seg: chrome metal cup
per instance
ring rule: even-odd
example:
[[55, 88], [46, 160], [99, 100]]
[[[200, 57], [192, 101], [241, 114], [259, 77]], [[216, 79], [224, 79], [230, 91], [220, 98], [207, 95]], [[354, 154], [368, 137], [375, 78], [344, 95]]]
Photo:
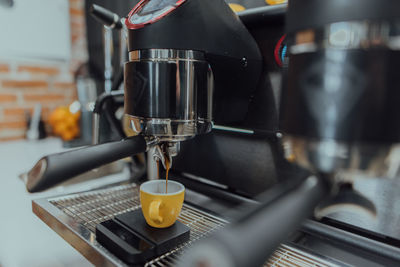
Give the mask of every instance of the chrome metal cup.
[[124, 131], [129, 136], [141, 134], [157, 138], [161, 142], [179, 142], [210, 131], [212, 127], [213, 73], [202, 52], [187, 50], [157, 49], [148, 49], [150, 50], [131, 51], [129, 55], [130, 61], [125, 64], [125, 100]]

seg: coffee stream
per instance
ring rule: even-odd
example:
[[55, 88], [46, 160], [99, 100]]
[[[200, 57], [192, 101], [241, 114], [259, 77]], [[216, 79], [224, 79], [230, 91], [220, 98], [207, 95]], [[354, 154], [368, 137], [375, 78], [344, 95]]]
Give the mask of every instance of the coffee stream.
[[170, 163], [168, 158], [167, 156], [165, 160], [166, 172], [166, 192], [165, 192], [167, 195], [168, 191], [168, 176], [170, 167]]

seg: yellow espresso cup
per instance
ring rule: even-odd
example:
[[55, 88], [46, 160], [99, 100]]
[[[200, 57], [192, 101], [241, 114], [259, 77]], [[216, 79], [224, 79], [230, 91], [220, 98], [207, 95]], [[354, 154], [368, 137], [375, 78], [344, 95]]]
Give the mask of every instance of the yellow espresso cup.
[[141, 184], [140, 189], [140, 200], [143, 214], [147, 223], [152, 227], [161, 228], [165, 228], [174, 224], [180, 213], [183, 204], [184, 198], [185, 187], [181, 184], [175, 181], [168, 180], [168, 193], [166, 193], [166, 180], [153, 180]]

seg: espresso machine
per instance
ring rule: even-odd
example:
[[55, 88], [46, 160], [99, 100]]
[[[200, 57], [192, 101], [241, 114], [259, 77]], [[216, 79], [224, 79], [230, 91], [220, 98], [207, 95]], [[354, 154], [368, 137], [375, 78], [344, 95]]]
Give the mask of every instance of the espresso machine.
[[[360, 211], [373, 217], [382, 212], [374, 201], [354, 188], [355, 178], [369, 176], [384, 177], [392, 145], [400, 140], [399, 112], [396, 107], [400, 94], [396, 91], [397, 33], [398, 4], [395, 0], [384, 4], [376, 0], [360, 1], [289, 1], [289, 5], [268, 6], [258, 1], [237, 1], [249, 9], [235, 14], [223, 0], [142, 0], [134, 7], [127, 18], [129, 61], [125, 64], [124, 81], [125, 87], [123, 128], [127, 138], [122, 141], [88, 147], [43, 158], [30, 173], [27, 186], [30, 191], [42, 190], [72, 176], [114, 160], [147, 151], [148, 169], [145, 179], [154, 179], [154, 162], [173, 162], [169, 177], [184, 184], [188, 190], [180, 221], [191, 228], [190, 240], [172, 251], [142, 264], [149, 266], [165, 265], [200, 266], [259, 266], [264, 263], [308, 266], [375, 265], [393, 265], [400, 261], [399, 239], [359, 227], [353, 223], [326, 220], [333, 213], [343, 210]], [[32, 210], [94, 264], [127, 265], [126, 261], [97, 243], [95, 229], [98, 224], [138, 207], [138, 189], [136, 184], [115, 186], [105, 189], [34, 201]]]
[[[172, 157], [179, 153], [180, 142], [211, 131], [213, 122], [228, 126], [234, 126], [244, 121], [252, 95], [256, 88], [261, 75], [262, 61], [258, 46], [248, 31], [224, 2], [194, 1], [140, 1], [127, 17], [129, 59], [124, 68], [124, 109], [123, 128], [125, 133], [129, 138], [123, 141], [88, 147], [55, 155], [50, 155], [40, 160], [28, 174], [27, 189], [32, 192], [45, 189], [73, 176], [112, 161], [152, 149], [152, 156], [160, 160], [165, 168], [165, 159], [172, 163]], [[195, 33], [200, 30], [206, 31], [212, 42]], [[178, 39], [178, 35], [186, 37]]]

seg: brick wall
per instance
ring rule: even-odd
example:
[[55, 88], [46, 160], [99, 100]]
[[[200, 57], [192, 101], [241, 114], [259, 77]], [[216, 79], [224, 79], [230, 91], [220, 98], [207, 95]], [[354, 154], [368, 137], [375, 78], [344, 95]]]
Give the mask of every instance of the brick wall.
[[32, 112], [36, 103], [41, 103], [42, 107], [42, 118], [46, 121], [51, 111], [61, 105], [67, 105], [74, 101], [77, 97], [74, 81], [74, 73], [79, 66], [88, 59], [87, 52], [85, 28], [84, 0], [69, 0], [70, 7], [71, 47], [71, 60], [68, 62], [51, 62], [42, 60], [30, 61], [3, 59], [0, 58], [0, 142], [4, 141], [20, 139], [24, 138], [26, 130], [26, 123], [25, 112]]

